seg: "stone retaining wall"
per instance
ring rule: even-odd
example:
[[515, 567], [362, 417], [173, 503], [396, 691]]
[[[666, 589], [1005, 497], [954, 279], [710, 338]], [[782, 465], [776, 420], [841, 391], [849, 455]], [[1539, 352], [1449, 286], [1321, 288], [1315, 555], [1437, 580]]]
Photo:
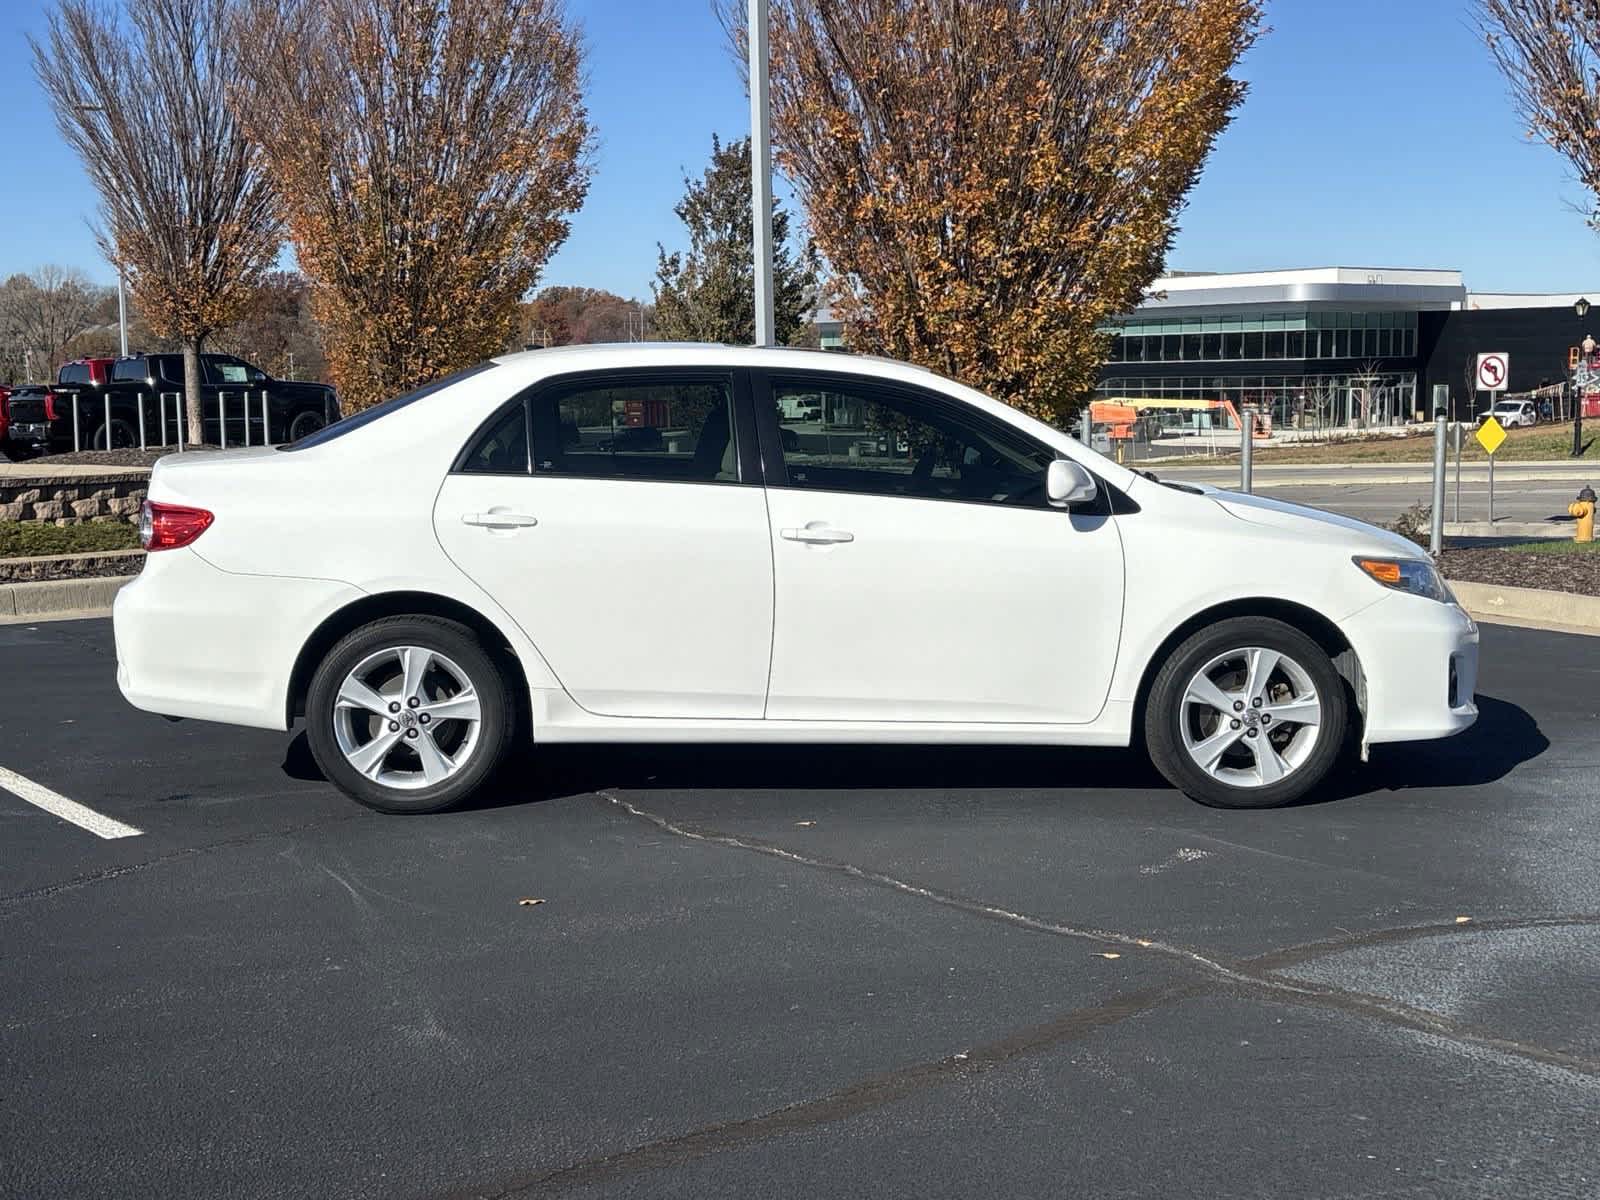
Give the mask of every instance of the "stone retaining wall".
[[46, 581], [134, 575], [141, 570], [145, 553], [142, 549], [77, 554], [10, 558], [0, 558], [0, 585]]
[[108, 518], [135, 519], [148, 490], [148, 473], [123, 471], [103, 474], [42, 475], [0, 478], [0, 520], [31, 520], [63, 525]]

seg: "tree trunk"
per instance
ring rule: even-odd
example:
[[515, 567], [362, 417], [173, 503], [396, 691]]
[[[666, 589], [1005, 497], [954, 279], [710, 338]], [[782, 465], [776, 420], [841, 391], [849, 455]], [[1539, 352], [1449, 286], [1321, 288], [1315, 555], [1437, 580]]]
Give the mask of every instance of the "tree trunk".
[[202, 339], [196, 338], [183, 342], [184, 384], [185, 407], [187, 412], [187, 436], [190, 445], [202, 445], [205, 440], [205, 417], [201, 386], [200, 356]]

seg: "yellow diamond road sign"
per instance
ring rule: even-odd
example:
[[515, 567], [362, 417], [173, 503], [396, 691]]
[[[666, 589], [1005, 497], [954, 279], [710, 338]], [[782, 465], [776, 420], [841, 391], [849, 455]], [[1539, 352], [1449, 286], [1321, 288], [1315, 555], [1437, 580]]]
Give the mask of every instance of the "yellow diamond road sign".
[[1506, 439], [1506, 432], [1502, 425], [1491, 415], [1486, 418], [1476, 432], [1476, 438], [1488, 454], [1492, 456]]

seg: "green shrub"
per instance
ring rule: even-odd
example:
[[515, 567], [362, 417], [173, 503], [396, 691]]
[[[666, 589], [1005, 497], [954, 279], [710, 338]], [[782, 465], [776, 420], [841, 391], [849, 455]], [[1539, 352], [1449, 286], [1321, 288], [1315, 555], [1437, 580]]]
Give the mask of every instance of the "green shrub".
[[0, 521], [0, 558], [42, 556], [133, 549], [139, 545], [136, 527], [124, 521], [104, 521], [62, 526], [38, 522]]

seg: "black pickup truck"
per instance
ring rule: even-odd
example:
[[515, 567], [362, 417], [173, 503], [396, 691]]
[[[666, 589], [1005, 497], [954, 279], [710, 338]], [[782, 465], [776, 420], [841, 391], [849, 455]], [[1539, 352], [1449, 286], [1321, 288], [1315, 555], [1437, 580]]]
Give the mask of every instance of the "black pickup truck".
[[[170, 445], [189, 440], [186, 421], [182, 423], [184, 383], [181, 353], [135, 354], [110, 361], [108, 369], [91, 359], [63, 366], [51, 394], [46, 453], [139, 446], [142, 427], [147, 446]], [[326, 385], [278, 380], [244, 360], [226, 354], [202, 354], [201, 359], [201, 400], [206, 442], [213, 445], [277, 444], [305, 437], [340, 417], [335, 391]]]

